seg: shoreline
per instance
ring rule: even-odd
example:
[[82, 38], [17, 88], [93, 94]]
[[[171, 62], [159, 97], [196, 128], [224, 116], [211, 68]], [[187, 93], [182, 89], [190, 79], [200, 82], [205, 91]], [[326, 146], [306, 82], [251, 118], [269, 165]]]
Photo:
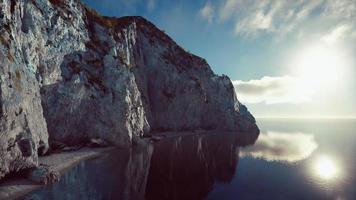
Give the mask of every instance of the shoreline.
[[[84, 148], [77, 151], [69, 152], [65, 152], [57, 153], [42, 157], [39, 158], [39, 164], [51, 165], [53, 169], [57, 170], [61, 176], [67, 171], [81, 162], [90, 159], [98, 157], [103, 154], [111, 150], [115, 149], [115, 147], [107, 147], [105, 148]], [[44, 185], [35, 183], [25, 178], [18, 177], [14, 177], [0, 184], [0, 199], [17, 199], [26, 195], [38, 189], [46, 185]]]
[[[39, 164], [50, 165], [54, 170], [58, 171], [61, 177], [66, 172], [83, 161], [95, 158], [100, 156], [105, 153], [118, 148], [116, 147], [92, 148], [86, 147], [76, 151], [55, 153], [50, 155], [39, 158]], [[17, 199], [21, 198], [30, 193], [47, 185], [42, 184], [37, 184], [25, 178], [21, 177], [12, 177], [0, 184], [0, 199]], [[182, 136], [182, 137], [198, 135], [209, 135], [232, 134], [240, 134], [243, 132], [219, 131], [213, 131], [197, 130], [195, 131], [183, 131], [179, 132], [169, 131], [152, 133], [151, 137], [143, 138], [146, 142], [150, 141], [155, 142], [165, 139], [173, 138]]]

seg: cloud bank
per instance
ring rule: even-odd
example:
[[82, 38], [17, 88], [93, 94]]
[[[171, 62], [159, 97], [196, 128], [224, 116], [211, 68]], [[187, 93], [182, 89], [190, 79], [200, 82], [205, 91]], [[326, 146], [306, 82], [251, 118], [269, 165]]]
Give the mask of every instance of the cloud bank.
[[266, 76], [258, 80], [242, 81], [232, 81], [238, 98], [241, 102], [246, 103], [264, 103], [268, 104], [285, 103], [302, 103], [310, 100], [313, 93], [310, 89], [301, 87], [300, 80], [289, 76], [273, 77]]
[[241, 156], [250, 156], [270, 161], [296, 162], [307, 158], [317, 149], [318, 145], [314, 139], [314, 135], [305, 133], [290, 133], [272, 132], [272, 131], [265, 134], [261, 134], [256, 142], [253, 147], [248, 147], [242, 150], [240, 153]]

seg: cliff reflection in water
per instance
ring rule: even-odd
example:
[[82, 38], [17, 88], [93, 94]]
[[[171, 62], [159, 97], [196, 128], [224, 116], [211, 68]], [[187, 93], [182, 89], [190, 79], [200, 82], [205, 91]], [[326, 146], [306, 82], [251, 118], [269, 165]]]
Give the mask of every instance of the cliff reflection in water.
[[72, 169], [63, 176], [60, 182], [37, 191], [30, 196], [29, 199], [134, 199], [204, 199], [213, 188], [214, 183], [221, 182], [230, 182], [234, 175], [237, 167], [239, 156], [239, 146], [245, 146], [254, 143], [258, 137], [247, 134], [226, 134], [218, 133], [216, 134], [183, 136], [164, 139], [157, 143], [140, 145], [129, 150], [118, 150], [100, 158], [84, 162]]
[[243, 146], [254, 143], [255, 139], [240, 137], [235, 134], [217, 134], [213, 135], [200, 135], [180, 137], [160, 142], [155, 145], [154, 152], [151, 160], [151, 164], [146, 191], [146, 199], [203, 199], [212, 189], [215, 182], [230, 182], [234, 175], [237, 167], [239, 156], [239, 146]]
[[135, 148], [122, 150], [116, 150], [99, 158], [85, 161], [76, 166], [62, 176], [60, 182], [48, 186], [33, 193], [24, 199], [32, 200], [53, 199], [51, 200], [73, 199], [73, 200], [80, 199], [144, 199], [144, 196], [150, 162], [153, 150], [153, 145], [140, 145]]

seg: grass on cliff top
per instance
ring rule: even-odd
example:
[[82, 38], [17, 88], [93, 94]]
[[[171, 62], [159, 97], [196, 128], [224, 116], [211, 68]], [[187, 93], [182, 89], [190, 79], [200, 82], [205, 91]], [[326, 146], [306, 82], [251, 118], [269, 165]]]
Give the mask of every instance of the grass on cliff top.
[[116, 26], [117, 24], [116, 19], [115, 21], [113, 17], [107, 17], [103, 16], [100, 14], [95, 10], [85, 5], [84, 6], [87, 12], [87, 17], [91, 20], [96, 22], [103, 26], [110, 28], [112, 28]]

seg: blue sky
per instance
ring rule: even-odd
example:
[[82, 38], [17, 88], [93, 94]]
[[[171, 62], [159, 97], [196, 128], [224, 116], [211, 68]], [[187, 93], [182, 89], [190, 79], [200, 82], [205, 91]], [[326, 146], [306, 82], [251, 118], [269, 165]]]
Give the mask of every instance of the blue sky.
[[82, 0], [103, 15], [112, 16], [140, 15], [146, 18], [168, 34], [183, 47], [193, 53], [205, 58], [216, 73], [228, 75], [233, 81], [239, 100], [247, 105], [255, 116], [356, 116], [356, 82], [354, 78], [356, 74], [355, 58], [356, 54], [356, 0], [298, 0], [292, 1], [284, 0], [217, 0], [213, 1], [199, 0], [194, 1], [182, 0]]

